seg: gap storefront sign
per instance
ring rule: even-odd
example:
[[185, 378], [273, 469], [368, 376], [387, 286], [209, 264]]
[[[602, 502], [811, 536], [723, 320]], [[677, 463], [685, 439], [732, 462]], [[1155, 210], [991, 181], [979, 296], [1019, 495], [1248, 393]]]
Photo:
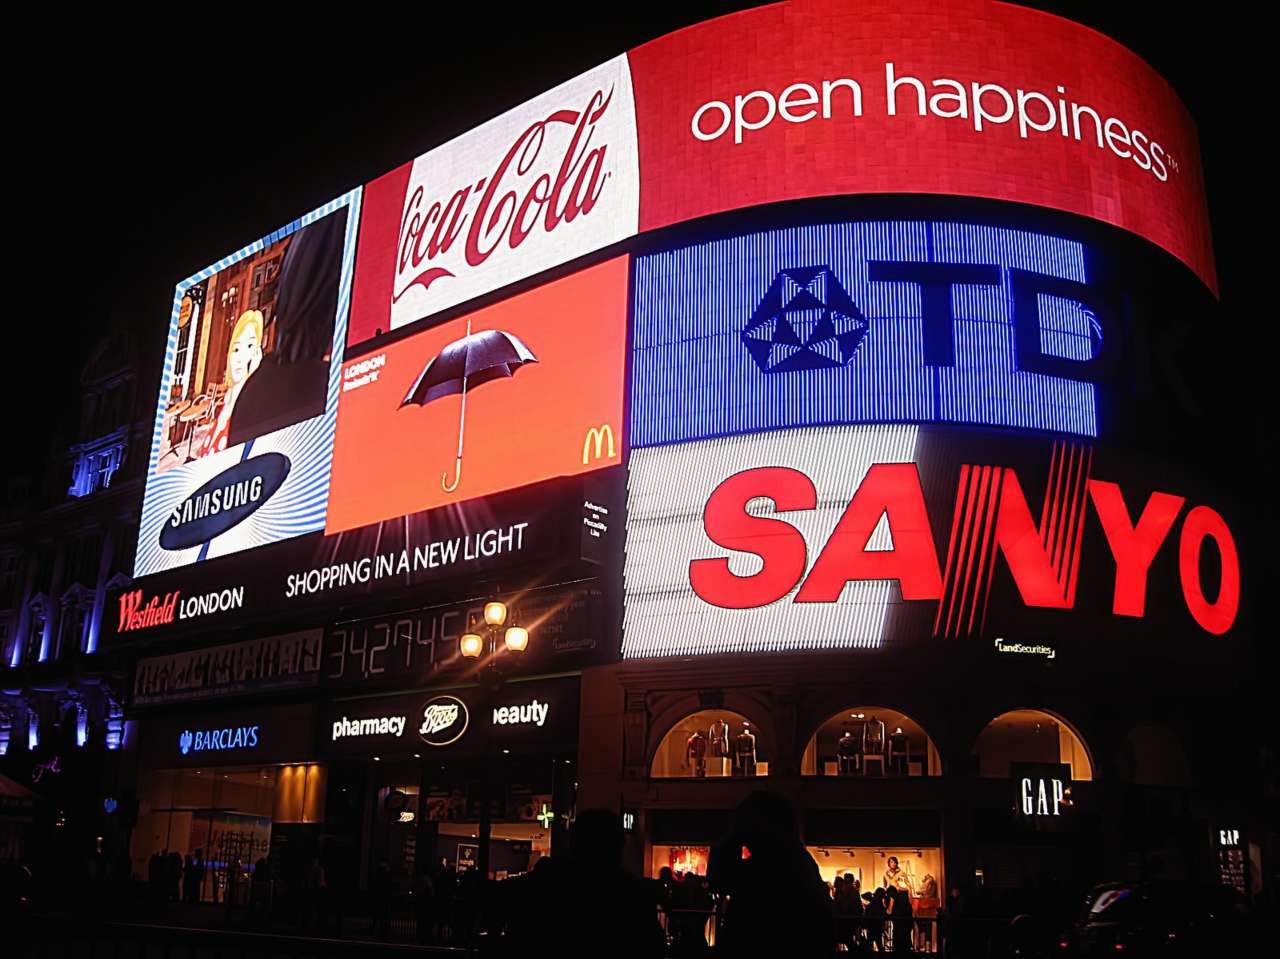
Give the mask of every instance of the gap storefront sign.
[[142, 725], [141, 759], [144, 768], [162, 768], [303, 762], [313, 758], [314, 706], [288, 706], [271, 708], [247, 707], [232, 711], [194, 711], [157, 719], [147, 718]]
[[573, 748], [577, 740], [579, 704], [579, 678], [575, 677], [509, 683], [492, 694], [476, 687], [411, 693], [333, 702], [322, 708], [319, 726], [320, 749], [331, 758], [409, 757], [446, 749], [453, 756], [483, 756], [488, 749], [548, 749]]

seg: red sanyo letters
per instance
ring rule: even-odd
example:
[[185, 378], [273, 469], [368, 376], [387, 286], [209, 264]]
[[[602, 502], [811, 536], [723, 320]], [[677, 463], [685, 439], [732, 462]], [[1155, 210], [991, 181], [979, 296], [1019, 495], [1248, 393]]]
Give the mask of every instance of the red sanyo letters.
[[[793, 602], [836, 602], [847, 581], [898, 580], [904, 600], [944, 600], [947, 591], [915, 464], [872, 465], [810, 569], [806, 542], [800, 531], [784, 519], [747, 513], [747, 504], [758, 497], [772, 500], [775, 514], [817, 508], [817, 491], [810, 477], [793, 468], [760, 466], [726, 478], [709, 496], [703, 520], [706, 535], [724, 549], [755, 554], [764, 562], [759, 572], [743, 576], [731, 572], [728, 557], [696, 558], [689, 563], [690, 584], [698, 596], [712, 605], [734, 609], [755, 608], [779, 601], [797, 588]], [[969, 568], [1000, 551], [1026, 606], [1070, 609], [1075, 604], [1074, 567], [1079, 558], [1080, 533], [1064, 546], [1045, 533], [1049, 525], [1060, 522], [1056, 512], [1037, 527], [1015, 472], [1009, 468], [965, 467], [965, 471], [983, 471], [982, 488], [998, 491], [987, 525], [962, 533], [962, 497], [958, 494], [947, 568], [971, 539], [991, 551], [969, 549]], [[1184, 497], [1152, 492], [1135, 521], [1117, 484], [1090, 478], [1084, 485], [1117, 566], [1111, 611], [1118, 616], [1145, 616], [1148, 570], [1182, 511]], [[1178, 547], [1180, 583], [1189, 613], [1202, 628], [1216, 636], [1228, 631], [1237, 616], [1240, 591], [1239, 562], [1234, 540], [1223, 518], [1208, 506], [1195, 506], [1183, 518]], [[1220, 556], [1221, 580], [1216, 598], [1206, 597], [1200, 578], [1200, 555], [1206, 540], [1212, 540]], [[872, 550], [865, 547], [884, 515], [893, 541], [890, 549]], [[1074, 515], [1082, 516], [1083, 501]]]

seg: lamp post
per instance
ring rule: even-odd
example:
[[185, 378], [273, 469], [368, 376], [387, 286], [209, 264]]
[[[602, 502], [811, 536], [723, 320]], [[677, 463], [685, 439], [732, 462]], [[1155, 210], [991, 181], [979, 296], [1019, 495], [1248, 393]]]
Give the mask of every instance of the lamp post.
[[[460, 654], [465, 658], [484, 663], [479, 670], [479, 681], [482, 692], [483, 712], [487, 714], [492, 708], [492, 700], [504, 683], [506, 675], [503, 665], [503, 656], [521, 656], [529, 645], [529, 631], [525, 628], [508, 622], [509, 608], [502, 601], [490, 601], [484, 606], [482, 627], [473, 621], [459, 643]], [[486, 729], [482, 756], [483, 766], [481, 781], [481, 805], [478, 829], [478, 870], [482, 881], [487, 880], [489, 874], [491, 833], [490, 789], [491, 763], [495, 756], [492, 747], [492, 722], [482, 719], [482, 726]]]

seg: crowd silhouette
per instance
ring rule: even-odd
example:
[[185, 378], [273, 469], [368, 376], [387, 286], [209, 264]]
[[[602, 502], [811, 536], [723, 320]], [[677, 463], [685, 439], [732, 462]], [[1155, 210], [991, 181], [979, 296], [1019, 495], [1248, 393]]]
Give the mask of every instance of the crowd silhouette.
[[[797, 811], [787, 798], [759, 790], [746, 797], [735, 810], [727, 834], [709, 850], [705, 875], [663, 868], [653, 880], [629, 873], [624, 867], [625, 834], [618, 816], [608, 810], [580, 810], [569, 830], [567, 848], [538, 859], [529, 873], [498, 881], [484, 881], [475, 870], [438, 869], [416, 873], [409, 888], [384, 859], [373, 865], [366, 890], [356, 888], [354, 874], [312, 855], [281, 860], [271, 851], [252, 864], [231, 856], [225, 863], [197, 848], [187, 856], [165, 849], [150, 856], [145, 875], [120, 877], [105, 863], [90, 873], [103, 876], [68, 903], [116, 902], [119, 916], [130, 898], [147, 909], [146, 921], [182, 924], [223, 920], [217, 927], [403, 941], [474, 949], [479, 955], [525, 957], [552, 949], [556, 955], [651, 959], [713, 955], [741, 959], [830, 957], [834, 955], [946, 950], [949, 956], [983, 952], [983, 942], [962, 921], [996, 914], [988, 901], [968, 898], [953, 888], [939, 917], [916, 920], [908, 892], [888, 884], [866, 891], [853, 874], [837, 875], [829, 885], [801, 838]], [[29, 870], [3, 887], [39, 888]]]

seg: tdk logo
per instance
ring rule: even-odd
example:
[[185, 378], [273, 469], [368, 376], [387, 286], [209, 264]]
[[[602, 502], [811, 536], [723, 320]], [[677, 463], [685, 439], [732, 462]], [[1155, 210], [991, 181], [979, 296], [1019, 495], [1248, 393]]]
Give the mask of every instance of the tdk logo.
[[283, 484], [291, 468], [290, 460], [281, 453], [271, 452], [240, 462], [219, 474], [202, 486], [173, 510], [161, 531], [158, 542], [166, 550], [181, 550], [208, 542], [246, 519], [264, 504]]
[[742, 333], [742, 341], [763, 373], [772, 373], [843, 366], [851, 361], [868, 328], [864, 315], [837, 280], [830, 266], [783, 270], [775, 279]]
[[[759, 369], [766, 374], [805, 370], [839, 368], [850, 363], [867, 333], [869, 322], [827, 265], [781, 270], [752, 314], [740, 337]], [[1084, 381], [1095, 379], [1103, 344], [1103, 320], [1111, 308], [1100, 293], [1083, 284], [1016, 268], [1008, 269], [1016, 365], [1019, 370]], [[1001, 268], [995, 265], [951, 263], [867, 260], [867, 278], [874, 283], [894, 283], [916, 291], [921, 301], [924, 327], [923, 360], [928, 367], [954, 367], [956, 360], [953, 293], [1003, 285]], [[1056, 297], [1074, 304], [1088, 321], [1089, 355], [1065, 357], [1046, 350], [1042, 338], [1041, 298]]]

